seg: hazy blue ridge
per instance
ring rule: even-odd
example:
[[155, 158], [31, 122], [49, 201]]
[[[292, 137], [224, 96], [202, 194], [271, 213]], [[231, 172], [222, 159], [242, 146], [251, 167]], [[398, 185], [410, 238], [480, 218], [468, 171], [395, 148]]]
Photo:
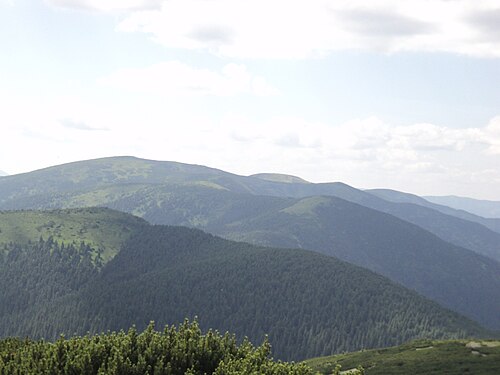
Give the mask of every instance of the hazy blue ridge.
[[449, 206], [455, 209], [468, 211], [477, 215], [482, 216], [488, 218], [500, 218], [500, 202], [496, 201], [483, 200], [479, 200], [470, 198], [453, 196], [425, 196], [424, 198], [429, 201], [438, 204]]
[[[365, 191], [389, 201], [399, 203], [411, 203], [430, 208], [445, 214], [480, 224], [500, 234], [500, 202], [490, 201], [483, 201], [466, 198], [452, 197], [420, 197], [416, 195], [387, 189], [370, 189]], [[450, 204], [454, 198], [460, 201], [473, 202], [469, 207], [467, 204], [461, 205], [446, 204], [448, 200], [449, 199]], [[479, 211], [474, 209], [475, 204], [484, 207], [485, 211]], [[499, 213], [496, 216], [494, 213], [497, 208]], [[474, 210], [476, 214], [472, 213]]]

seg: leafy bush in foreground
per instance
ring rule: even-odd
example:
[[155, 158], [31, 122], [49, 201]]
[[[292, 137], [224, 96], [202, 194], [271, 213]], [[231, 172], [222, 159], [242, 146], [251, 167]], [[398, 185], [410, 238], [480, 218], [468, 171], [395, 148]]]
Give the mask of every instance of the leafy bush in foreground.
[[313, 370], [302, 364], [275, 362], [270, 356], [270, 345], [266, 340], [260, 347], [255, 347], [246, 339], [238, 345], [235, 336], [227, 333], [221, 336], [216, 330], [202, 334], [197, 322], [186, 321], [178, 327], [166, 327], [163, 332], [155, 331], [153, 322], [140, 335], [134, 327], [127, 332], [121, 331], [91, 336], [75, 337], [67, 339], [62, 336], [55, 342], [34, 341], [11, 338], [0, 341], [0, 374], [48, 374], [52, 375], [63, 374], [99, 374], [141, 375], [208, 374], [226, 375], [235, 374], [305, 375], [313, 374]]

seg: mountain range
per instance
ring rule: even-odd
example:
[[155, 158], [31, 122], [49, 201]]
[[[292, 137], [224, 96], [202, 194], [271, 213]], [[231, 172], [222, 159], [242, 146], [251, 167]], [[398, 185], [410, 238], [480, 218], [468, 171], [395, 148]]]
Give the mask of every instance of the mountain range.
[[427, 201], [451, 207], [458, 210], [462, 210], [487, 218], [500, 218], [500, 202], [496, 201], [480, 200], [470, 198], [453, 196], [427, 196], [424, 197]]
[[142, 331], [152, 319], [160, 326], [182, 322], [186, 317], [197, 318], [202, 327], [234, 332], [240, 337], [248, 336], [253, 342], [262, 342], [267, 333], [277, 358], [294, 360], [358, 349], [394, 345], [418, 338], [441, 338], [486, 337], [492, 334], [477, 324], [375, 273], [328, 256], [307, 250], [263, 247], [223, 239], [193, 228], [153, 225], [133, 216], [104, 208], [81, 208], [68, 210], [3, 212], [0, 217], [0, 335], [55, 339], [62, 333], [69, 335], [125, 329], [134, 324]]
[[293, 176], [274, 174], [260, 174], [252, 176], [240, 176], [208, 167], [171, 162], [150, 161], [131, 157], [117, 157], [78, 162], [0, 179], [0, 209], [45, 209], [98, 206], [104, 206], [136, 215], [154, 224], [185, 225], [201, 229], [234, 240], [245, 241], [260, 245], [314, 250], [362, 266], [385, 276], [493, 329], [500, 329], [500, 243], [500, 233], [494, 230], [496, 221], [429, 203], [418, 197], [387, 190], [362, 191], [341, 183], [313, 184]]

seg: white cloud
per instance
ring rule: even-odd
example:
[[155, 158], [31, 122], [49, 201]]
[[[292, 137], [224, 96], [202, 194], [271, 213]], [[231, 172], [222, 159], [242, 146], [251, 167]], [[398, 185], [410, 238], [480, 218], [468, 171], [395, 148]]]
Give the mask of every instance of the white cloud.
[[[124, 101], [103, 101], [101, 97], [93, 100], [67, 96], [56, 97], [16, 96], [0, 90], [0, 101], [4, 106], [0, 116], [0, 168], [15, 173], [70, 161], [116, 155], [131, 155], [160, 160], [170, 160], [207, 165], [241, 174], [251, 174], [259, 172], [279, 172], [297, 175], [311, 181], [342, 181], [358, 187], [387, 187], [422, 194], [453, 194], [500, 200], [500, 116], [481, 126], [464, 129], [454, 129], [434, 124], [411, 124], [404, 126], [393, 126], [376, 117], [355, 119], [338, 126], [322, 122], [312, 122], [296, 117], [275, 117], [260, 121], [253, 121], [241, 115], [227, 113], [221, 120], [216, 120], [202, 112], [190, 111], [164, 100], [162, 107], [148, 97], [142, 99], [135, 96]], [[71, 126], [64, 126], [60, 119], [71, 119]], [[108, 130], [104, 131], [82, 131], [83, 128]]]
[[76, 121], [70, 118], [66, 118], [61, 120], [60, 119], [60, 124], [64, 127], [70, 129], [74, 129], [84, 131], [106, 131], [110, 129], [105, 128], [95, 128], [81, 121]]
[[251, 74], [243, 64], [228, 64], [219, 72], [206, 69], [195, 68], [178, 61], [170, 61], [153, 65], [146, 68], [128, 69], [123, 69], [101, 79], [100, 84], [124, 90], [144, 92], [170, 96], [204, 96], [208, 95], [221, 96], [231, 96], [244, 93], [260, 96], [270, 96], [279, 94], [277, 89], [273, 87], [262, 77]]
[[500, 115], [491, 120], [487, 126], [482, 134], [482, 138], [485, 144], [489, 144], [488, 152], [495, 155], [500, 155]]
[[67, 8], [91, 10], [108, 12], [117, 11], [135, 11], [149, 9], [159, 9], [164, 0], [44, 0], [48, 3], [54, 6]]
[[500, 156], [491, 152], [491, 148], [500, 145], [497, 120], [493, 120], [488, 126], [464, 129], [454, 129], [432, 124], [416, 124], [404, 126], [392, 126], [375, 117], [350, 121], [340, 126], [334, 126], [324, 123], [311, 123], [297, 118], [277, 117], [261, 123], [253, 123], [233, 115], [219, 125], [216, 137], [221, 142], [223, 151], [232, 157], [222, 161], [214, 155], [213, 165], [246, 174], [260, 172], [264, 169], [268, 172], [280, 172], [298, 175], [312, 181], [342, 181], [360, 187], [388, 187], [416, 193], [460, 194], [500, 200], [500, 168]]
[[497, 25], [500, 18], [500, 5], [497, 0], [370, 0], [298, 0], [294, 1], [276, 0], [269, 1], [259, 0], [250, 1], [236, 0], [170, 0], [162, 3], [161, 9], [133, 12], [118, 25], [117, 30], [128, 32], [143, 32], [151, 35], [154, 40], [168, 47], [206, 50], [218, 55], [235, 58], [305, 58], [325, 55], [332, 51], [349, 49], [374, 50], [390, 53], [404, 51], [447, 52], [483, 57], [500, 57], [500, 33]]

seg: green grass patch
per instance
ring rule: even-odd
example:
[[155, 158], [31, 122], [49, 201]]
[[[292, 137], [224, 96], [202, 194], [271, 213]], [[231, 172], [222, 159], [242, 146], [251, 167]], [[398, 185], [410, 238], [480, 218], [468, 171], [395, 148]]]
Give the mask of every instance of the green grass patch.
[[304, 198], [299, 201], [295, 204], [282, 210], [282, 212], [298, 216], [303, 215], [312, 215], [317, 207], [322, 205], [331, 203], [331, 199], [327, 197], [319, 196]]
[[395, 375], [410, 374], [415, 375], [424, 374], [428, 375], [437, 374], [459, 374], [492, 375], [500, 373], [500, 341], [488, 340], [450, 340], [446, 341], [426, 340], [418, 340], [399, 346], [383, 349], [368, 350], [351, 353], [311, 359], [305, 362], [311, 367], [322, 374], [331, 374], [337, 363], [344, 369], [356, 368], [359, 364], [364, 368], [367, 375]]
[[104, 262], [106, 262], [115, 256], [124, 242], [145, 224], [143, 220], [128, 214], [104, 208], [81, 208], [75, 209], [44, 211], [0, 211], [0, 245], [12, 243], [25, 244], [38, 241], [40, 238], [47, 239], [51, 237], [57, 242], [67, 244], [77, 244], [84, 242], [96, 250], [101, 248]]

